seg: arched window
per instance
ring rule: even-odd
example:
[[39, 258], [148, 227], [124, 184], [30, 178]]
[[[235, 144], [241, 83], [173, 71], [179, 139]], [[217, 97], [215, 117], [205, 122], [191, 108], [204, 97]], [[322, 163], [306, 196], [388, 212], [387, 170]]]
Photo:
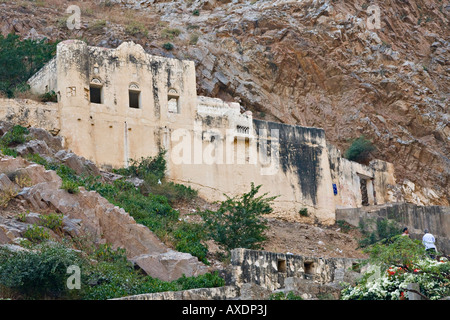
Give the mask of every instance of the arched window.
[[132, 83], [129, 87], [129, 107], [139, 109], [141, 106], [141, 95], [140, 97], [141, 92], [138, 85], [134, 83]]
[[102, 104], [103, 102], [103, 87], [102, 83], [99, 79], [95, 78], [93, 78], [90, 83], [90, 102], [93, 103]]
[[175, 89], [171, 88], [168, 93], [168, 112], [171, 113], [180, 113], [179, 100], [179, 95], [177, 91]]

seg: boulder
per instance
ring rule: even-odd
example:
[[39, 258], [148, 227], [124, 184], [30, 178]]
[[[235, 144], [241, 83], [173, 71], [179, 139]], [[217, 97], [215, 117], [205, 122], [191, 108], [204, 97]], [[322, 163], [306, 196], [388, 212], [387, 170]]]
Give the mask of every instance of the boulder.
[[160, 279], [164, 281], [170, 281], [178, 279], [184, 274], [187, 276], [196, 276], [207, 272], [208, 268], [199, 262], [197, 258], [192, 256], [191, 254], [178, 252], [173, 250], [168, 251], [160, 254], [144, 254], [140, 256], [132, 258], [131, 261], [137, 265], [152, 277]]
[[29, 182], [33, 185], [41, 183], [54, 183], [59, 188], [61, 183], [61, 179], [54, 170], [46, 170], [43, 166], [36, 164], [32, 164], [26, 167], [18, 169], [15, 173], [19, 175], [24, 176], [29, 178], [31, 182]]
[[108, 242], [115, 248], [125, 248], [128, 259], [134, 262], [151, 276], [168, 281], [174, 280], [184, 275], [193, 276], [208, 272], [207, 267], [190, 254], [177, 252], [170, 249], [161, 242], [156, 235], [143, 225], [137, 224], [133, 218], [121, 208], [113, 205], [95, 191], [87, 191], [81, 188], [79, 193], [71, 194], [61, 189], [59, 185], [53, 181], [39, 183], [23, 190], [18, 196], [36, 210], [52, 210], [63, 213], [66, 218], [63, 229], [70, 234], [77, 235], [81, 230], [82, 224], [82, 232], [95, 238], [98, 243]]
[[2, 173], [0, 173], [0, 191], [5, 190], [7, 190], [13, 188], [17, 188], [17, 186], [10, 180], [6, 174]]
[[37, 213], [31, 213], [33, 212], [29, 213], [28, 213], [25, 218], [25, 222], [29, 224], [39, 224], [41, 221], [41, 215]]
[[64, 231], [72, 237], [76, 237], [81, 235], [82, 220], [80, 219], [71, 219], [65, 216], [63, 218], [62, 227]]
[[27, 167], [27, 166], [31, 163], [26, 160], [20, 157], [16, 158], [9, 156], [3, 156], [3, 158], [0, 154], [0, 173], [8, 173], [16, 171], [21, 168]]
[[0, 217], [0, 244], [11, 243], [13, 243], [16, 238], [21, 236], [24, 231], [26, 230], [27, 226], [27, 224], [19, 222], [13, 220]]
[[48, 147], [56, 151], [59, 150], [63, 149], [62, 137], [58, 136], [54, 136], [44, 129], [31, 127], [29, 130], [30, 134], [34, 139], [44, 141]]
[[76, 172], [76, 174], [80, 175], [84, 173], [87, 174], [97, 176], [101, 175], [100, 171], [95, 165], [92, 161], [88, 160], [73, 153], [65, 150], [60, 150], [55, 154], [55, 158], [62, 162], [62, 163], [70, 168]]
[[30, 154], [48, 155], [52, 153], [45, 141], [39, 140], [32, 140], [16, 147], [15, 149], [19, 155], [23, 157]]
[[5, 225], [0, 224], [0, 244], [6, 244], [10, 243], [12, 239], [8, 236], [8, 231]]

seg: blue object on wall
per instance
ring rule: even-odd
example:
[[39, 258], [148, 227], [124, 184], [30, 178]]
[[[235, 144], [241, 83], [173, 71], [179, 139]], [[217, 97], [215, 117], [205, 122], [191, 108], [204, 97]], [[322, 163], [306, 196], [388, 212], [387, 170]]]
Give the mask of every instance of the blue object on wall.
[[333, 183], [333, 189], [334, 195], [337, 195], [338, 193], [336, 184]]

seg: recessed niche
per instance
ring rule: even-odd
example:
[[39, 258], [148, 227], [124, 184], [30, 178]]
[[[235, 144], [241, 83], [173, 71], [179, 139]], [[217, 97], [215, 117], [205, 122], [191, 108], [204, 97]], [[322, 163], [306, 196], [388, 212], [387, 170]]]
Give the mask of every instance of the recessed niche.
[[278, 272], [282, 272], [285, 273], [286, 271], [286, 260], [282, 259], [278, 259], [277, 264], [277, 266]]

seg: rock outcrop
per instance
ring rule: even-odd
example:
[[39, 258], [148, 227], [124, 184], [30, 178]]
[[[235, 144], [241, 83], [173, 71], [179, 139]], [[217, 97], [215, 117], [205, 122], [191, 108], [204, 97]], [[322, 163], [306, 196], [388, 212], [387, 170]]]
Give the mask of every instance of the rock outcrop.
[[[0, 155], [0, 192], [11, 189], [15, 191], [10, 197], [15, 199], [24, 212], [27, 208], [31, 213], [26, 214], [22, 221], [0, 214], [0, 244], [17, 244], [27, 229], [33, 224], [38, 224], [41, 216], [35, 212], [53, 212], [62, 213], [64, 217], [61, 229], [69, 236], [76, 237], [82, 235], [93, 237], [97, 243], [109, 243], [115, 248], [125, 248], [128, 258], [148, 274], [153, 277], [168, 281], [177, 279], [183, 275], [190, 276], [200, 275], [209, 271], [207, 267], [190, 254], [174, 251], [161, 242], [148, 228], [135, 222], [133, 218], [121, 208], [113, 205], [95, 191], [87, 191], [81, 187], [78, 193], [72, 194], [61, 188], [62, 180], [53, 170], [46, 170], [44, 166], [27, 161], [20, 157], [14, 157]], [[94, 173], [101, 172], [92, 163], [88, 163], [85, 159], [63, 149], [53, 154], [49, 152], [53, 159], [70, 167], [81, 174], [87, 170]], [[31, 140], [22, 145], [16, 146], [17, 150], [26, 150], [30, 148], [34, 151], [42, 151], [44, 155], [51, 148], [35, 149], [31, 146], [42, 145], [47, 145], [44, 140]], [[26, 177], [26, 186], [20, 186], [16, 180], [9, 177]]]

